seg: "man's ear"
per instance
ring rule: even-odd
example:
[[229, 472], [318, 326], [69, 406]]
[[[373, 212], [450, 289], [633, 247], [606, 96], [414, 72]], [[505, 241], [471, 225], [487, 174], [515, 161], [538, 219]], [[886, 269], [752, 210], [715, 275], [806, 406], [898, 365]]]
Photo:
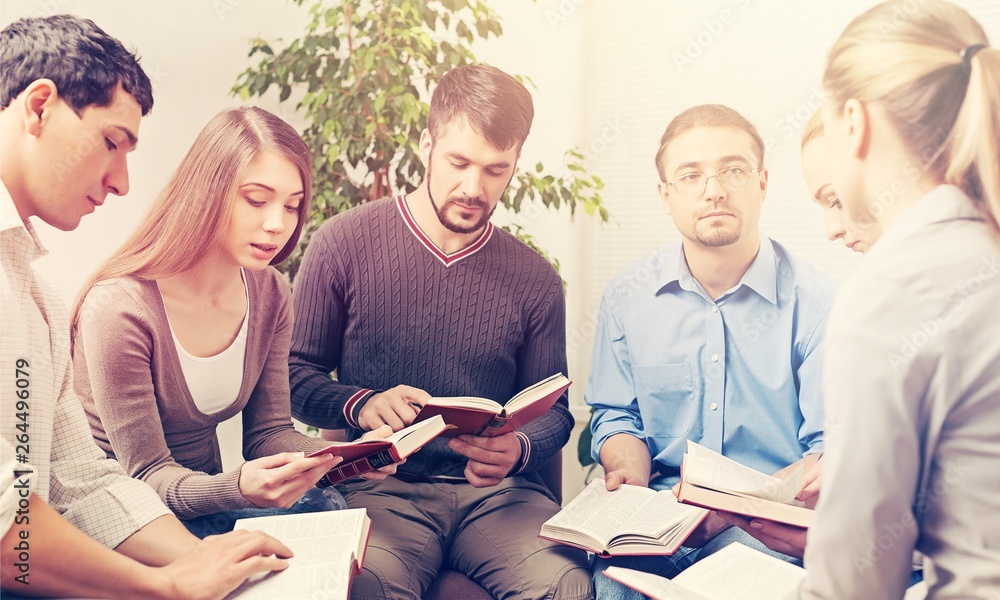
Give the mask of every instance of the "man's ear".
[[854, 99], [848, 99], [843, 108], [843, 125], [846, 129], [848, 141], [848, 148], [853, 158], [864, 159], [867, 155], [870, 143], [871, 127], [869, 112], [866, 105], [861, 101]]
[[657, 182], [657, 190], [665, 211], [668, 216], [672, 216], [671, 208], [669, 200], [669, 185], [663, 181]]
[[766, 194], [769, 183], [769, 171], [765, 168], [761, 168], [758, 173], [759, 184], [762, 195], [761, 199], [762, 201], [766, 200]]
[[41, 134], [43, 124], [47, 117], [46, 112], [51, 109], [59, 98], [58, 90], [54, 82], [48, 79], [38, 79], [29, 84], [21, 93], [23, 101], [20, 106], [22, 120], [26, 131], [30, 134], [37, 137]]
[[429, 163], [430, 155], [433, 144], [433, 139], [428, 129], [424, 128], [421, 132], [418, 147], [421, 161], [425, 169], [426, 169]]

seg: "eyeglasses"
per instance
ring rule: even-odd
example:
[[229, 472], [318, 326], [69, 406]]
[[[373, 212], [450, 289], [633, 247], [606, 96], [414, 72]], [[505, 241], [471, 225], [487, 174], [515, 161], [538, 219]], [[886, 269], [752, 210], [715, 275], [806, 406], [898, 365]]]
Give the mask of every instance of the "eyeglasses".
[[760, 173], [764, 168], [749, 169], [738, 166], [734, 166], [721, 170], [716, 175], [708, 175], [701, 173], [689, 173], [681, 176], [674, 182], [663, 180], [668, 185], [673, 185], [678, 193], [686, 195], [695, 195], [703, 193], [707, 187], [708, 180], [714, 177], [723, 185], [728, 188], [732, 188], [744, 186], [751, 181], [754, 172]]

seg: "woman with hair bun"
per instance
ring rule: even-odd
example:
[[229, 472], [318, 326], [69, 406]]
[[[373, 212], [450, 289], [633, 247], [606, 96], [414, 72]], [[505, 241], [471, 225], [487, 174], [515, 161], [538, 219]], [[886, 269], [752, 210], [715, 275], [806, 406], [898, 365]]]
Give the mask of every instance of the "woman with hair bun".
[[1000, 590], [1000, 337], [995, 326], [1000, 298], [1000, 51], [991, 48], [981, 25], [964, 10], [942, 0], [892, 1], [874, 7], [851, 22], [830, 51], [822, 84], [828, 101], [822, 112], [830, 180], [842, 204], [847, 226], [864, 224], [875, 242], [857, 272], [838, 295], [829, 321], [823, 370], [826, 423], [823, 486], [804, 558], [808, 576], [800, 597], [834, 599], [899, 599], [905, 593], [914, 548], [925, 555], [924, 572], [929, 598], [985, 598]]

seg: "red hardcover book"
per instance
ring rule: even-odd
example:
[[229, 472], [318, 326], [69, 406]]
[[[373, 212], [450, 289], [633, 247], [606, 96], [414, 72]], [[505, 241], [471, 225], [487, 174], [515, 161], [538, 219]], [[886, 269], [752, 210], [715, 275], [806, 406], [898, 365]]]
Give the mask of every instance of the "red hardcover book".
[[421, 409], [414, 420], [415, 424], [439, 415], [443, 418], [448, 428], [442, 435], [452, 437], [463, 434], [491, 437], [513, 431], [547, 412], [572, 383], [562, 373], [551, 376], [521, 391], [503, 405], [493, 400], [475, 397], [432, 397]]
[[443, 432], [446, 428], [445, 422], [440, 417], [418, 423], [414, 423], [384, 439], [362, 440], [351, 442], [335, 442], [323, 449], [313, 452], [307, 456], [312, 457], [324, 454], [331, 454], [344, 457], [344, 461], [332, 469], [316, 485], [320, 487], [326, 487], [403, 460]]

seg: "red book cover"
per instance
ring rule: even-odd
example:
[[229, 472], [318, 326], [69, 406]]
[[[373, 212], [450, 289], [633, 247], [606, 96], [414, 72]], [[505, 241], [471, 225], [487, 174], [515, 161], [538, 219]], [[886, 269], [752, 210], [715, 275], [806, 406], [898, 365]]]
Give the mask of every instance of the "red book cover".
[[492, 437], [513, 431], [548, 412], [570, 385], [571, 381], [561, 374], [556, 374], [521, 391], [502, 406], [498, 403], [489, 399], [470, 397], [440, 398], [432, 398], [421, 409], [414, 420], [414, 424], [440, 415], [449, 428], [441, 435], [448, 437], [468, 434], [486, 437]]

